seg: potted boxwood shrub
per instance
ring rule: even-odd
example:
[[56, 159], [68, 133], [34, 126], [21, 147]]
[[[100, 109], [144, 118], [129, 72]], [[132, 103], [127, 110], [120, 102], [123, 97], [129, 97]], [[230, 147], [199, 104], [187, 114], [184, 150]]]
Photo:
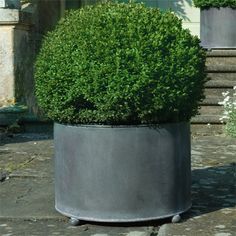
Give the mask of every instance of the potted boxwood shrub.
[[203, 98], [203, 89], [206, 78], [204, 70], [205, 62], [205, 52], [199, 45], [199, 39], [191, 35], [189, 31], [182, 28], [181, 21], [171, 12], [162, 12], [154, 8], [148, 8], [141, 4], [108, 2], [69, 12], [65, 18], [61, 20], [55, 30], [46, 36], [36, 62], [36, 93], [39, 103], [49, 117], [55, 121], [54, 131], [55, 147], [55, 193], [56, 209], [63, 214], [70, 217], [74, 224], [81, 220], [108, 222], [132, 222], [156, 219], [178, 215], [191, 207], [190, 190], [191, 177], [190, 162], [190, 118], [197, 113], [198, 104]]
[[228, 48], [236, 48], [236, 32], [235, 28], [236, 16], [236, 0], [194, 0], [195, 6], [201, 8], [200, 23], [200, 33], [201, 43], [203, 47], [208, 49], [215, 48], [221, 49]]

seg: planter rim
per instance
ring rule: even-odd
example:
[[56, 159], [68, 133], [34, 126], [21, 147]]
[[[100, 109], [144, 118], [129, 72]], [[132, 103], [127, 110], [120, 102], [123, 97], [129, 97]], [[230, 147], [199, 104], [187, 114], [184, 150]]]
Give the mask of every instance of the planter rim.
[[144, 127], [153, 128], [151, 127], [159, 128], [159, 127], [175, 125], [182, 124], [186, 124], [190, 123], [188, 121], [184, 122], [185, 121], [181, 122], [166, 123], [154, 124], [149, 124], [125, 125], [114, 125], [92, 124], [66, 124], [62, 123], [54, 122], [54, 125], [60, 125], [70, 127], [90, 128], [94, 127], [95, 128], [132, 128], [130, 127], [135, 128]]

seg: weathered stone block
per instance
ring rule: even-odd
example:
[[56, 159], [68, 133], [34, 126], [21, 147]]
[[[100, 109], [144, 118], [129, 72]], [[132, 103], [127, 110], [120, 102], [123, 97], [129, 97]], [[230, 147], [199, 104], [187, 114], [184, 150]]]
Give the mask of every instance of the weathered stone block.
[[7, 5], [6, 0], [0, 0], [0, 8], [5, 8]]
[[0, 8], [0, 25], [13, 24], [18, 24], [31, 25], [32, 23], [31, 14], [27, 13], [28, 12], [23, 12], [16, 9], [6, 9]]
[[19, 111], [11, 108], [9, 112], [4, 109], [15, 107], [15, 104], [23, 104], [29, 106], [32, 111], [35, 101], [33, 94], [34, 93], [33, 84], [33, 63], [35, 55], [33, 35], [30, 27], [29, 22], [25, 21], [23, 17], [24, 13], [16, 9], [0, 9], [0, 125], [7, 125], [13, 122], [19, 118], [25, 113], [25, 109]]
[[20, 14], [19, 10], [15, 9], [1, 9], [0, 7], [0, 24], [6, 23], [10, 22], [8, 23], [18, 23], [20, 19]]
[[34, 48], [34, 44], [30, 30], [28, 27], [17, 25], [10, 25], [6, 26], [0, 26], [0, 75], [1, 73], [0, 82], [0, 105], [13, 104], [16, 102], [18, 102], [32, 106], [34, 98], [33, 93], [33, 63], [35, 56]]
[[14, 102], [15, 95], [14, 90], [14, 59], [14, 44], [12, 38], [13, 40], [13, 26], [1, 26], [0, 29], [0, 75], [1, 73], [0, 82], [1, 86], [0, 87], [0, 102], [3, 103], [3, 102], [12, 103]]

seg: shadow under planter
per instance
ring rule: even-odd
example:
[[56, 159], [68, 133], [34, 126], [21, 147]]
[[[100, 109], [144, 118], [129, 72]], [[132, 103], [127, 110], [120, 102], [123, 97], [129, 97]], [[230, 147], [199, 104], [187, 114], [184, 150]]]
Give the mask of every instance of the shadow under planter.
[[201, 45], [205, 48], [212, 49], [210, 48], [217, 49], [229, 49], [236, 48], [236, 32], [235, 28], [236, 16], [236, 9], [228, 7], [223, 8], [225, 7], [217, 8], [212, 7], [207, 9], [201, 9], [200, 22], [200, 31]]
[[80, 220], [103, 222], [138, 222], [165, 218], [175, 216], [188, 210], [191, 205], [191, 172], [190, 149], [190, 125], [187, 123], [177, 123], [157, 126], [111, 126], [83, 125], [77, 126], [69, 125], [55, 124], [54, 129], [55, 151], [55, 195], [56, 209], [64, 215]]

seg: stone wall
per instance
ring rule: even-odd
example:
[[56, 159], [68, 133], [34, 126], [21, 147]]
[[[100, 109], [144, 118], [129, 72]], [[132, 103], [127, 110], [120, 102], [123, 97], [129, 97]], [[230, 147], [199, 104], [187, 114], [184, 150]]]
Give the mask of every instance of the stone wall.
[[22, 79], [24, 77], [31, 77], [26, 75], [28, 71], [32, 66], [32, 62], [30, 64], [26, 61], [32, 61], [32, 56], [33, 52], [31, 43], [29, 43], [29, 39], [31, 34], [31, 28], [28, 15], [24, 15], [16, 9], [0, 9], [0, 105], [14, 104], [16, 100], [22, 101], [18, 99], [24, 92], [19, 92], [23, 86]]
[[0, 90], [0, 106], [2, 106], [7, 103], [14, 103], [15, 97], [14, 89], [12, 89], [14, 86], [14, 74], [13, 59], [14, 55], [13, 46], [13, 41], [11, 40], [5, 40], [7, 39], [11, 39], [13, 34], [13, 26], [9, 26], [5, 25], [7, 26], [1, 26], [0, 31], [0, 73], [1, 71], [0, 78], [0, 85], [1, 83]]
[[14, 5], [9, 5], [10, 1], [7, 1], [4, 8], [3, 3], [0, 8], [0, 125], [6, 125], [15, 120], [11, 118], [19, 119], [18, 115], [21, 114], [28, 108], [28, 112], [32, 113], [35, 109], [34, 87], [33, 72], [33, 63], [35, 56], [34, 34], [32, 18], [30, 13], [19, 11], [17, 1], [11, 1], [11, 3], [17, 3]]
[[15, 98], [17, 102], [21, 104], [25, 104], [28, 108], [30, 113], [37, 113], [37, 109], [35, 101], [34, 90], [33, 68], [33, 64], [35, 59], [35, 44], [33, 30], [29, 27], [19, 26], [14, 27], [14, 61], [15, 67], [14, 65], [15, 81]]

